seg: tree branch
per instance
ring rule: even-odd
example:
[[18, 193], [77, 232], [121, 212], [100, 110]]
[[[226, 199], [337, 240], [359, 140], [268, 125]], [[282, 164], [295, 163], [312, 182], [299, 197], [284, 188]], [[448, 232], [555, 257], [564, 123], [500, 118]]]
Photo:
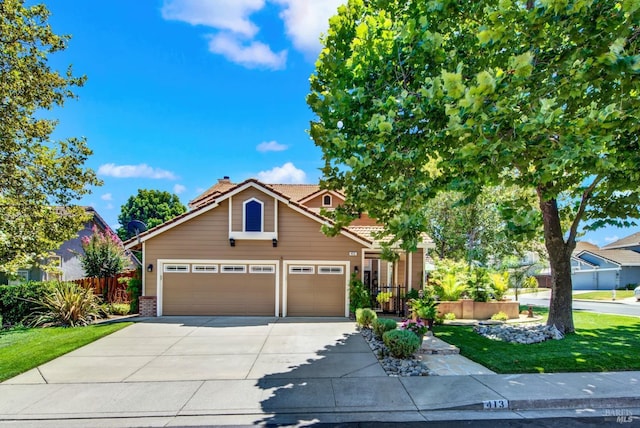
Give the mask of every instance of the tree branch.
[[597, 176], [588, 188], [583, 192], [579, 208], [573, 221], [570, 228], [569, 235], [567, 239], [567, 243], [574, 241], [577, 234], [577, 229], [580, 221], [586, 209], [588, 199], [589, 199], [593, 191], [602, 180], [604, 178], [601, 176]]

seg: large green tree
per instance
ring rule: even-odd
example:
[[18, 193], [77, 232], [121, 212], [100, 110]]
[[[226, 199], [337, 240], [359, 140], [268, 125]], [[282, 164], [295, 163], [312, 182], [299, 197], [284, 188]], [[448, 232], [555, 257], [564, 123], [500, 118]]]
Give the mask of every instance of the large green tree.
[[541, 218], [545, 244], [551, 266], [553, 287], [548, 323], [567, 333], [574, 332], [570, 257], [582, 226], [596, 228], [606, 224], [628, 225], [628, 218], [639, 218], [640, 146], [638, 141], [640, 91], [638, 43], [640, 39], [640, 2], [636, 0], [489, 0], [473, 1], [433, 0], [350, 0], [332, 19], [312, 79], [308, 103], [318, 117], [311, 125], [311, 135], [324, 154], [324, 186], [344, 190], [348, 198], [343, 208], [334, 213], [338, 227], [363, 210], [387, 225], [387, 230], [406, 251], [414, 249], [425, 226], [424, 206], [439, 190], [459, 190], [471, 198], [486, 185], [519, 186], [537, 193], [537, 212], [531, 212], [526, 202], [516, 198], [509, 206], [511, 229], [518, 230]]
[[56, 35], [47, 23], [49, 13], [44, 5], [25, 7], [22, 0], [3, 0], [0, 4], [0, 271], [15, 272], [17, 268], [36, 263], [50, 251], [59, 247], [61, 243], [75, 235], [87, 219], [82, 208], [71, 206], [78, 199], [89, 192], [92, 185], [100, 184], [93, 171], [82, 166], [91, 153], [84, 140], [73, 138], [61, 141], [52, 141], [50, 137], [58, 121], [46, 118], [41, 112], [63, 106], [67, 98], [74, 98], [73, 88], [83, 85], [85, 77], [74, 77], [70, 67], [62, 74], [50, 68], [47, 57], [66, 48], [69, 37]]
[[180, 201], [179, 197], [166, 191], [155, 190], [139, 189], [137, 194], [130, 197], [122, 207], [118, 220], [121, 226], [117, 231], [118, 236], [123, 240], [131, 238], [134, 234], [128, 232], [127, 227], [128, 223], [134, 220], [142, 221], [149, 228], [159, 225], [177, 216], [186, 212], [186, 208]]

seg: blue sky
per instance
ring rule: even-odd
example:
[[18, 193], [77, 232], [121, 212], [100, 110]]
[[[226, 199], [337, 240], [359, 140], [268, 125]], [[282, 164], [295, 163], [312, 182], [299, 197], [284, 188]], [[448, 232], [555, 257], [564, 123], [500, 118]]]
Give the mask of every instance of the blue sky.
[[[72, 63], [75, 75], [87, 75], [87, 84], [76, 92], [80, 99], [67, 101], [64, 107], [50, 113], [60, 121], [53, 138], [85, 137], [94, 153], [86, 165], [96, 171], [105, 184], [80, 202], [95, 207], [110, 225], [116, 226], [120, 207], [140, 188], [165, 190], [177, 194], [185, 204], [225, 175], [238, 182], [251, 177], [274, 183], [317, 183], [320, 177], [321, 153], [307, 134], [312, 114], [305, 101], [320, 45], [318, 39], [341, 0], [113, 0], [99, 3], [83, 0], [43, 0], [51, 12], [50, 24], [56, 33], [73, 35], [67, 50], [51, 57], [52, 66], [61, 70]], [[586, 238], [601, 246], [636, 230], [609, 229], [590, 234]]]

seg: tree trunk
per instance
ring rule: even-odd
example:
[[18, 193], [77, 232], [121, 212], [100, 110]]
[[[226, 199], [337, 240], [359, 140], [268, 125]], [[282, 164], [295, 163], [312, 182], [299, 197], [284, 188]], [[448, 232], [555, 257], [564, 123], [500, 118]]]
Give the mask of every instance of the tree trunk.
[[552, 290], [547, 325], [553, 325], [564, 334], [575, 332], [572, 314], [572, 290], [571, 267], [571, 255], [576, 245], [574, 237], [570, 236], [567, 243], [564, 239], [556, 199], [543, 200], [542, 191], [538, 189], [539, 200], [543, 218], [545, 245], [548, 253], [551, 271], [552, 283]]

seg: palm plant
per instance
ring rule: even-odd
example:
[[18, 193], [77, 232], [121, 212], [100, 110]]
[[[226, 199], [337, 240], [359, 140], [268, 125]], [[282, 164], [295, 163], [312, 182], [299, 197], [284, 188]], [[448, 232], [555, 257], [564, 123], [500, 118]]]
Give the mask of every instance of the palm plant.
[[496, 300], [502, 300], [509, 287], [509, 273], [506, 271], [501, 273], [495, 272], [489, 275], [492, 284], [493, 292], [494, 296]]
[[466, 286], [465, 282], [460, 279], [458, 275], [454, 272], [449, 272], [444, 275], [439, 281], [436, 287], [440, 300], [445, 301], [454, 301], [459, 300], [462, 295], [466, 290]]

